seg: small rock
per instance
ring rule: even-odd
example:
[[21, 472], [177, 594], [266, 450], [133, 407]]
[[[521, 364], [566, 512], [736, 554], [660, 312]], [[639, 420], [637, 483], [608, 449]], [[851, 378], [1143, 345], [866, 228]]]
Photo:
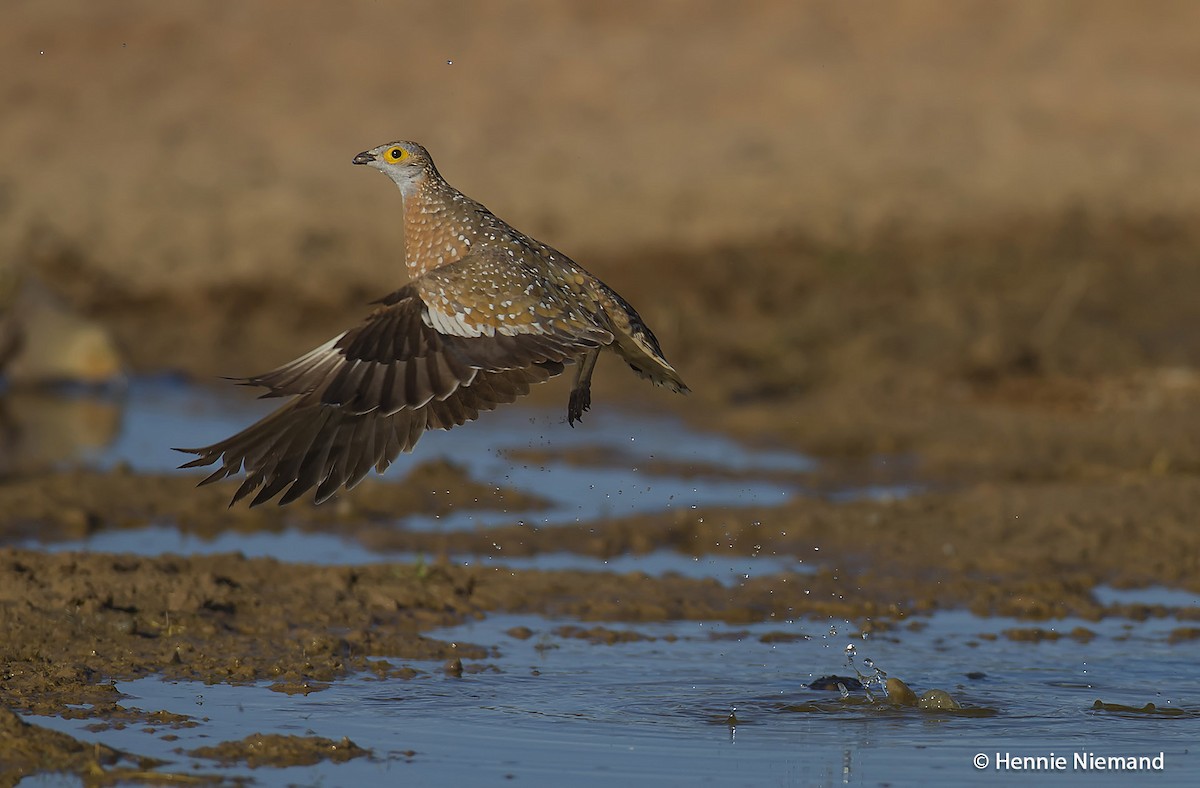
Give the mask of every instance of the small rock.
[[918, 699], [915, 693], [908, 687], [906, 683], [899, 679], [894, 677], [889, 677], [886, 681], [885, 688], [887, 692], [889, 700], [896, 705], [909, 706], [916, 706], [918, 703]]
[[839, 691], [839, 684], [843, 685], [847, 691], [858, 691], [863, 689], [862, 683], [856, 678], [831, 675], [816, 679], [808, 685], [809, 689], [827, 691]]
[[957, 710], [962, 708], [960, 704], [951, 696], [946, 691], [938, 689], [933, 689], [922, 694], [919, 701], [919, 705], [921, 709], [929, 711]]

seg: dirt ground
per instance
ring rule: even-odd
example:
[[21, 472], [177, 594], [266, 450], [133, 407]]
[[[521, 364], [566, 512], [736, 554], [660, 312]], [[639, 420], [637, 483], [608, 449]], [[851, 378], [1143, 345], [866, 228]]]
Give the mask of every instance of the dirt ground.
[[[682, 512], [553, 528], [423, 535], [384, 527], [383, 515], [459, 506], [535, 503], [473, 482], [452, 466], [426, 465], [400, 483], [370, 483], [322, 508], [226, 510], [227, 487], [193, 489], [190, 477], [25, 469], [0, 478], [0, 545], [34, 536], [51, 541], [168, 518], [195, 533], [297, 527], [352, 533], [369, 546], [443, 555], [501, 541], [510, 555], [567, 550], [601, 557], [661, 549], [824, 556], [816, 574], [754, 579], [733, 591], [712, 581], [427, 565], [317, 568], [242, 557], [148, 558], [0, 548], [0, 764], [0, 785], [42, 768], [69, 768], [92, 782], [142, 778], [157, 767], [31, 726], [6, 712], [66, 715], [89, 703], [105, 723], [187, 724], [121, 705], [110, 681], [153, 673], [214, 681], [272, 680], [281, 691], [313, 691], [386, 653], [389, 675], [486, 665], [489, 644], [451, 646], [421, 637], [422, 630], [494, 611], [534, 612], [600, 621], [845, 617], [872, 631], [899, 631], [922, 615], [945, 607], [1045, 621], [1061, 615], [1198, 618], [1200, 611], [1097, 604], [1094, 586], [1200, 588], [1200, 324], [1194, 304], [1200, 285], [1200, 111], [1199, 4], [1074, 2], [847, 4], [677, 2], [580, 6], [551, 2], [312, 5], [21, 2], [0, 9], [0, 150], [0, 266], [31, 272], [63, 305], [108, 330], [131, 372], [179, 371], [200, 379], [265, 371], [330, 337], [403, 281], [395, 189], [349, 165], [356, 152], [399, 136], [427, 143], [448, 179], [513, 223], [570, 254], [637, 305], [694, 393], [685, 399], [649, 389], [611, 361], [598, 370], [595, 407], [621, 404], [679, 413], [695, 425], [821, 457], [823, 467], [800, 478], [820, 491], [840, 479], [882, 479], [900, 466], [926, 490], [906, 500], [839, 503], [807, 498], [780, 507]], [[354, 758], [353, 742], [230, 742], [228, 758], [271, 758], [264, 750]], [[566, 386], [552, 381], [534, 399], [564, 406]]]

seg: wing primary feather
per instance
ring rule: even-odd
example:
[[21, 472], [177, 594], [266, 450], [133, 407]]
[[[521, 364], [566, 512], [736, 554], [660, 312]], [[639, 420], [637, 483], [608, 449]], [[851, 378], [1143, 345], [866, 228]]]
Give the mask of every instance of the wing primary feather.
[[293, 484], [284, 495], [280, 502], [281, 505], [297, 499], [319, 482], [327, 475], [326, 466], [331, 447], [332, 433], [329, 426], [330, 422], [339, 418], [338, 412], [331, 408], [324, 408], [316, 416], [318, 423], [317, 432], [296, 473]]
[[328, 419], [326, 413], [318, 412], [305, 414], [302, 410], [299, 415], [308, 416], [302, 422], [293, 439], [285, 445], [281, 445], [277, 451], [278, 457], [269, 467], [268, 482], [259, 492], [250, 505], [251, 509], [273, 498], [297, 479], [304, 461], [311, 451], [314, 442], [320, 433], [321, 427]]
[[397, 377], [399, 373], [399, 364], [393, 363], [388, 366], [384, 373], [380, 391], [379, 407], [382, 412], [390, 415], [398, 411], [402, 407], [399, 398], [400, 389], [397, 385]]

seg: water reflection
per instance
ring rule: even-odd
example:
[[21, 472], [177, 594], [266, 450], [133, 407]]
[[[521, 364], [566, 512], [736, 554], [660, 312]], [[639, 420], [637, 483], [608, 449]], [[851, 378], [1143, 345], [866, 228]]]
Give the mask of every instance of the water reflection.
[[112, 443], [121, 430], [123, 406], [118, 396], [90, 395], [66, 390], [40, 389], [12, 391], [0, 395], [0, 476], [43, 470], [88, 458]]

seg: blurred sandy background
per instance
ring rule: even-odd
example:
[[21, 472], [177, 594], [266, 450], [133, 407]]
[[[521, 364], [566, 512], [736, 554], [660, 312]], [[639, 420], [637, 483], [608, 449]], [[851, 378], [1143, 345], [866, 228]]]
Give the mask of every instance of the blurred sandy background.
[[[384, 179], [349, 165], [356, 152], [398, 137], [425, 142], [450, 181], [520, 228], [567, 252], [631, 298], [661, 334], [668, 353], [702, 374], [739, 359], [748, 374], [775, 378], [720, 395], [727, 401], [816, 385], [831, 373], [815, 348], [921, 314], [903, 336], [966, 337], [951, 349], [967, 367], [1009, 364], [1037, 339], [1005, 337], [1008, 324], [1059, 338], [1082, 313], [1102, 328], [1088, 349], [1062, 351], [1056, 365], [1115, 351], [1137, 363], [1195, 363], [1197, 356], [1168, 325], [1191, 283], [1200, 168], [1200, 4], [1188, 2], [671, 2], [563, 3], [68, 2], [9, 0], [0, 11], [0, 263], [32, 267], [59, 297], [110, 326], [135, 369], [174, 367], [206, 375], [260, 372], [307, 348], [402, 282], [398, 194]], [[1116, 319], [1138, 333], [1131, 351], [1102, 329], [1113, 298], [1151, 300], [1160, 287], [1169, 303]], [[878, 347], [861, 359], [844, 346], [836, 352], [858, 367], [902, 359], [904, 348]], [[944, 286], [946, 293], [881, 310], [877, 289], [899, 295]], [[1120, 246], [1105, 270], [1077, 273]], [[980, 305], [970, 299], [1008, 292], [1009, 298]]]

